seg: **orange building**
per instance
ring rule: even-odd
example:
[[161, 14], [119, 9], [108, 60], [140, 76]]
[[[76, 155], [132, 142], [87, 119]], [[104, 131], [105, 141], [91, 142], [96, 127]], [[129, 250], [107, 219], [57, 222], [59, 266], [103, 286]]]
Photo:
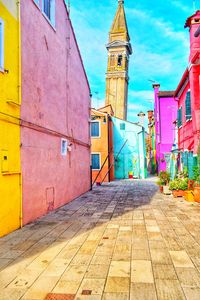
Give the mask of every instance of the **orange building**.
[[114, 180], [114, 166], [113, 143], [113, 127], [111, 117], [113, 113], [112, 107], [109, 105], [104, 107], [97, 110], [92, 108], [91, 113], [91, 153], [92, 175], [92, 183], [98, 182], [102, 183], [103, 182], [109, 182]]

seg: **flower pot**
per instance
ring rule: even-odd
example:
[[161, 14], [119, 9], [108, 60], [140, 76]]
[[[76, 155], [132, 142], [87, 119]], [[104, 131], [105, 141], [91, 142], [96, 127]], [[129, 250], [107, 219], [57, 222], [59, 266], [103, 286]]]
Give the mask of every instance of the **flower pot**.
[[200, 186], [196, 186], [195, 188], [194, 186], [194, 199], [196, 202], [200, 202]]
[[173, 190], [172, 193], [174, 198], [180, 197], [184, 197], [185, 191], [181, 190]]
[[185, 191], [185, 193], [184, 197], [186, 201], [193, 202], [194, 200], [194, 192], [191, 190], [187, 190], [189, 191]]
[[163, 193], [166, 195], [171, 195], [171, 191], [169, 190], [169, 186], [163, 186]]
[[160, 192], [163, 193], [163, 186], [159, 186], [160, 188]]

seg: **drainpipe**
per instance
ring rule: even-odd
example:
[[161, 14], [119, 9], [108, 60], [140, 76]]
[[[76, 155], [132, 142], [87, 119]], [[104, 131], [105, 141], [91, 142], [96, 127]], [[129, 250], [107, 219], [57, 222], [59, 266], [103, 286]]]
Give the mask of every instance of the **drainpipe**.
[[110, 178], [111, 178], [110, 173], [111, 172], [110, 167], [110, 121], [111, 123], [110, 118], [107, 114], [107, 119], [108, 133], [108, 169], [110, 170], [108, 174], [108, 179], [109, 183], [111, 181]]
[[[17, 7], [18, 23], [18, 98], [19, 110], [22, 102], [22, 93], [21, 89], [22, 87], [21, 68], [21, 13], [20, 15], [21, 4], [20, 0], [18, 0], [16, 3]], [[23, 205], [22, 186], [22, 179], [21, 160], [21, 147], [19, 146], [20, 147], [19, 152], [20, 150], [20, 158], [19, 156], [20, 162], [20, 171], [19, 178], [20, 196], [20, 226], [22, 229], [23, 225]], [[20, 143], [21, 141], [21, 128], [19, 123], [20, 137]], [[20, 111], [20, 117], [21, 115], [21, 109]]]

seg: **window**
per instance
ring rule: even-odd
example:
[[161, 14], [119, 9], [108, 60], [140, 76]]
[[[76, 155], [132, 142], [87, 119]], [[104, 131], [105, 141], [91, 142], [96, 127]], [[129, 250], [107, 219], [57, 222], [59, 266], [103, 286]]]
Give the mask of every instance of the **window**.
[[125, 130], [125, 123], [120, 123], [120, 130]]
[[91, 156], [92, 160], [92, 169], [95, 170], [100, 170], [100, 154], [92, 154], [92, 158]]
[[94, 137], [100, 137], [100, 122], [96, 121], [95, 122], [91, 122], [91, 136]]
[[4, 23], [2, 19], [0, 17], [0, 70], [4, 70]]
[[50, 21], [53, 26], [55, 26], [55, 0], [43, 0], [43, 11], [44, 13]]
[[178, 108], [178, 127], [181, 127], [182, 125], [182, 106], [179, 110]]
[[185, 104], [186, 116], [186, 120], [187, 120], [191, 119], [192, 115], [191, 114], [191, 96], [190, 91], [188, 91], [186, 97]]
[[67, 148], [68, 144], [67, 140], [63, 139], [61, 139], [61, 154], [62, 156], [66, 156], [67, 154]]
[[118, 55], [118, 66], [122, 66], [122, 59], [123, 59], [122, 55]]

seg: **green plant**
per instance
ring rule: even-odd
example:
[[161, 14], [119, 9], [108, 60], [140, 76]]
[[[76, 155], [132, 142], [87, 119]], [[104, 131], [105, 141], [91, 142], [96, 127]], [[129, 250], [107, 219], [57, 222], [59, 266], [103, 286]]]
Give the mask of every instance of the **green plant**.
[[163, 186], [168, 184], [170, 180], [170, 174], [169, 173], [165, 171], [161, 171], [159, 174], [159, 180], [160, 184], [158, 183], [160, 185], [164, 185]]
[[184, 167], [183, 171], [182, 171], [178, 173], [177, 172], [176, 178], [188, 178], [188, 168], [186, 167]]
[[184, 191], [188, 189], [188, 178], [178, 178], [174, 179], [174, 180], [170, 182], [169, 187], [170, 190], [182, 190]]
[[197, 154], [197, 167], [196, 165], [193, 169], [193, 179], [195, 182], [195, 186], [200, 186], [200, 142], [198, 147]]
[[158, 180], [157, 183], [157, 185], [161, 186], [165, 186], [165, 182], [161, 180]]

